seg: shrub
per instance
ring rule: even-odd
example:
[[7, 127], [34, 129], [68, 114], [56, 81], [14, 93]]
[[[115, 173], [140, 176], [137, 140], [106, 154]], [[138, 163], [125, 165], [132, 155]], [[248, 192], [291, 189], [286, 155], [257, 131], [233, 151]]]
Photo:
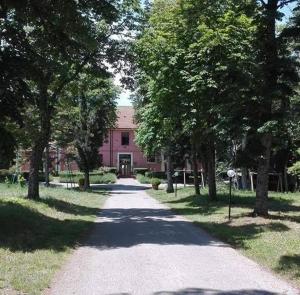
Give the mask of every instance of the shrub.
[[161, 184], [161, 180], [157, 178], [152, 178], [151, 180], [151, 184], [154, 186], [159, 186]]
[[90, 177], [90, 183], [93, 184], [108, 184], [115, 183], [117, 179], [115, 174], [113, 173], [106, 173], [102, 175], [94, 175]]
[[141, 174], [137, 174], [136, 179], [142, 184], [149, 184], [151, 183], [151, 179], [150, 178], [145, 176]]
[[85, 182], [84, 178], [80, 178], [78, 181], [79, 188], [82, 189], [84, 186], [84, 182]]
[[26, 181], [24, 177], [22, 175], [18, 175], [18, 182], [21, 187], [24, 187], [26, 185]]
[[148, 177], [152, 178], [165, 179], [167, 178], [166, 174], [167, 173], [162, 171], [154, 172], [150, 171], [152, 172], [147, 172], [145, 175]]
[[0, 169], [0, 182], [5, 182], [6, 178], [11, 178], [11, 172], [9, 170], [5, 169]]
[[104, 173], [110, 173], [117, 174], [118, 170], [116, 167], [103, 167], [101, 168]]
[[134, 175], [138, 175], [138, 174], [142, 175], [146, 175], [146, 173], [150, 170], [147, 168], [134, 168], [133, 171]]

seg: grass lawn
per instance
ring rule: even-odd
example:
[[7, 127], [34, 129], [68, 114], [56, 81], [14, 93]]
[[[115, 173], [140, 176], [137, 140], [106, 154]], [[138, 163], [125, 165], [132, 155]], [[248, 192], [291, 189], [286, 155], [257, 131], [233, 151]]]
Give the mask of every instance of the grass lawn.
[[270, 219], [257, 218], [253, 218], [249, 215], [252, 212], [255, 199], [253, 192], [234, 192], [234, 196], [232, 214], [233, 218], [231, 222], [228, 222], [228, 194], [223, 190], [219, 195], [219, 201], [215, 202], [209, 202], [206, 190], [202, 192], [202, 196], [195, 197], [193, 188], [179, 189], [177, 198], [172, 194], [167, 194], [162, 190], [156, 191], [150, 190], [149, 194], [170, 207], [178, 214], [182, 215], [191, 220], [196, 224], [207, 230], [211, 234], [239, 249], [242, 253], [291, 281], [296, 286], [300, 287], [300, 193], [292, 194], [270, 193]]
[[41, 201], [33, 201], [25, 199], [26, 189], [15, 186], [8, 188], [5, 184], [0, 184], [0, 294], [40, 294], [43, 289], [47, 288], [56, 271], [61, 267], [69, 253], [78, 245], [93, 223], [106, 197], [105, 193], [100, 191], [98, 192], [87, 193], [71, 190], [51, 188], [41, 188]]

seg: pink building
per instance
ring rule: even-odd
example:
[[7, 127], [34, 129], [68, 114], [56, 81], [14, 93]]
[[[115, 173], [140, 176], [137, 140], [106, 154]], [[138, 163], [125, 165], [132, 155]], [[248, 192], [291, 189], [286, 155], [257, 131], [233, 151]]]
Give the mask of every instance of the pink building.
[[[135, 132], [137, 128], [136, 124], [134, 122], [134, 107], [124, 106], [122, 107], [118, 107], [118, 118], [115, 129], [109, 130], [108, 137], [99, 151], [99, 152], [102, 157], [102, 165], [105, 167], [116, 167], [121, 176], [131, 176], [135, 168], [146, 168], [150, 171], [164, 171], [164, 161], [162, 161], [160, 157], [146, 157], [135, 143]], [[50, 155], [51, 169], [57, 171], [78, 170], [78, 167], [75, 161], [68, 162], [66, 155], [67, 154], [65, 149], [58, 148], [55, 144], [50, 144]], [[22, 166], [22, 171], [29, 171], [29, 161], [30, 151], [24, 152], [23, 157], [25, 160]]]
[[147, 158], [135, 143], [135, 132], [137, 127], [134, 121], [134, 111], [133, 107], [126, 106], [118, 107], [118, 118], [116, 128], [109, 131], [108, 139], [103, 145], [100, 150], [100, 154], [102, 155], [103, 166], [112, 167], [117, 167], [122, 176], [128, 176], [132, 174], [134, 168], [146, 168], [152, 171], [160, 171], [164, 169], [163, 165], [161, 164], [161, 160], [156, 157]]

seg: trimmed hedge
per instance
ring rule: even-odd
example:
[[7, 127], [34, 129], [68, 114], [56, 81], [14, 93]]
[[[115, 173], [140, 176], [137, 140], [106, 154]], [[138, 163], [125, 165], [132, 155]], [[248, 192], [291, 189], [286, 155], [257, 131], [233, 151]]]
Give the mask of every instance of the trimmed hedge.
[[144, 175], [144, 177], [149, 170], [148, 168], [134, 168], [133, 171], [134, 175], [139, 175], [137, 174]]
[[151, 178], [148, 177], [141, 174], [137, 174], [136, 177], [137, 180], [142, 184], [151, 184]]
[[101, 167], [100, 170], [101, 170], [105, 173], [110, 173], [117, 174], [118, 170], [117, 167]]
[[[4, 182], [7, 177], [10, 181], [12, 181], [17, 178], [13, 175], [16, 173], [9, 170], [2, 169], [1, 171], [0, 169], [0, 182]], [[28, 171], [25, 171], [20, 173], [20, 174], [27, 182], [29, 178], [29, 173]], [[45, 176], [44, 172], [39, 171], [39, 182], [44, 182], [45, 180]], [[51, 182], [53, 178], [50, 174], [49, 177], [49, 178]]]
[[166, 172], [161, 171], [159, 172], [148, 172], [144, 175], [150, 178], [166, 179], [166, 177], [167, 179]]
[[[117, 178], [116, 179], [116, 175], [113, 173], [105, 173], [101, 172], [97, 171], [99, 172], [91, 172], [90, 175], [90, 183], [93, 184], [104, 184], [115, 183]], [[71, 174], [63, 172], [65, 173], [60, 173], [59, 180], [60, 183], [66, 183], [71, 181], [75, 183], [78, 183], [80, 178], [81, 179], [84, 178], [84, 174], [80, 172], [73, 173], [72, 177], [70, 177], [70, 175]]]

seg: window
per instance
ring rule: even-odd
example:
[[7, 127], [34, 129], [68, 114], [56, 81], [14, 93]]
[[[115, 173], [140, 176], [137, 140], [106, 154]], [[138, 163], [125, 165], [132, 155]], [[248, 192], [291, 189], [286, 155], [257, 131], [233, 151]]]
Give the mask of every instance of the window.
[[127, 145], [125, 146], [129, 145], [129, 132], [122, 132], [121, 137], [122, 146], [123, 145]]
[[100, 165], [103, 166], [103, 154], [99, 154], [99, 157]]
[[156, 162], [155, 155], [149, 155], [151, 156], [147, 156], [147, 162], [150, 163], [155, 163]]

